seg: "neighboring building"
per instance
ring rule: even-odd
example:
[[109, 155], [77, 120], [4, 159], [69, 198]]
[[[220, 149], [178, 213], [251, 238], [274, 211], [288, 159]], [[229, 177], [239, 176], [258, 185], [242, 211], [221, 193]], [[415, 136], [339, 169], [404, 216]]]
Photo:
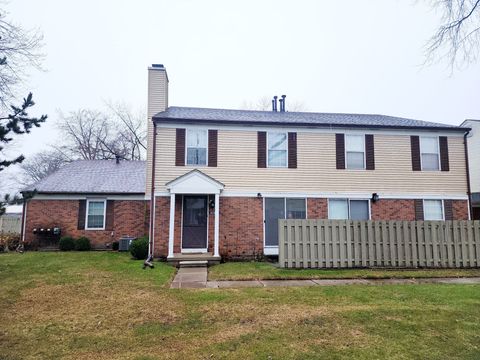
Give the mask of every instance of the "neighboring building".
[[53, 228], [59, 228], [62, 235], [67, 235], [75, 237], [86, 236], [92, 241], [92, 245], [97, 248], [106, 248], [114, 241], [123, 236], [139, 237], [148, 234], [148, 215], [149, 207], [144, 198], [145, 178], [146, 165], [144, 161], [86, 160], [79, 160], [71, 163], [31, 187], [24, 189], [24, 194], [35, 190], [33, 197], [26, 204], [26, 216], [23, 237], [26, 243], [36, 246], [43, 246], [54, 245], [60, 236], [53, 233]]
[[318, 218], [368, 220], [431, 220], [468, 219], [467, 173], [463, 137], [466, 129], [461, 127], [380, 115], [275, 112], [177, 107], [168, 107], [168, 77], [163, 65], [154, 65], [148, 69], [148, 113], [149, 137], [146, 198], [154, 194], [153, 226], [154, 254], [174, 260], [187, 253], [211, 253], [214, 258], [248, 257], [260, 254], [278, 255], [277, 218]]
[[472, 219], [476, 220], [480, 220], [480, 120], [473, 120], [469, 119], [463, 122], [461, 126], [472, 129], [467, 137], [468, 152], [471, 193]]

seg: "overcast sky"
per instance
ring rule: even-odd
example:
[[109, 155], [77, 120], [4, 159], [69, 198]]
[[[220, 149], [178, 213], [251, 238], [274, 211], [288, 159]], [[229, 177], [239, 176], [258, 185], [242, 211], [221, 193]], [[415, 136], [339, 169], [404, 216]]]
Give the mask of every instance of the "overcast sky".
[[162, 63], [166, 66], [170, 82], [169, 105], [230, 108], [239, 108], [244, 101], [253, 101], [263, 96], [287, 94], [287, 102], [301, 101], [309, 111], [321, 112], [376, 113], [459, 125], [465, 118], [480, 118], [480, 62], [451, 75], [446, 63], [424, 67], [424, 45], [439, 24], [439, 16], [423, 1], [406, 0], [254, 1], [118, 1], [15, 0], [4, 6], [9, 12], [10, 18], [28, 28], [38, 27], [44, 34], [45, 72], [33, 71], [26, 84], [26, 91], [32, 90], [36, 101], [35, 114], [45, 113], [49, 115], [48, 123], [22, 139], [22, 151], [28, 155], [46, 148], [49, 143], [60, 141], [54, 127], [58, 109], [67, 112], [83, 108], [101, 108], [105, 101], [124, 101], [136, 109], [146, 109], [147, 66], [152, 63]]

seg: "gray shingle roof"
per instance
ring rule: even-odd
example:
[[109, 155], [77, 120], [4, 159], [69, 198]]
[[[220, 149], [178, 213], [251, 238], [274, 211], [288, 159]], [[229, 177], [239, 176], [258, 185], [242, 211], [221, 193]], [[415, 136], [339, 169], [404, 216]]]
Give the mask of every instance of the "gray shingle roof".
[[24, 190], [29, 191], [36, 189], [38, 193], [99, 193], [134, 194], [145, 193], [146, 167], [146, 161], [121, 161], [117, 165], [115, 160], [78, 160], [70, 163], [59, 170]]
[[332, 126], [341, 127], [366, 127], [389, 128], [418, 128], [444, 130], [465, 131], [465, 129], [458, 126], [390, 116], [369, 114], [316, 113], [310, 112], [283, 112], [240, 110], [182, 107], [169, 107], [166, 111], [155, 114], [154, 119], [158, 121], [168, 121], [172, 120], [186, 122], [219, 122], [224, 123], [257, 125], [266, 124], [309, 126], [317, 126], [328, 127]]

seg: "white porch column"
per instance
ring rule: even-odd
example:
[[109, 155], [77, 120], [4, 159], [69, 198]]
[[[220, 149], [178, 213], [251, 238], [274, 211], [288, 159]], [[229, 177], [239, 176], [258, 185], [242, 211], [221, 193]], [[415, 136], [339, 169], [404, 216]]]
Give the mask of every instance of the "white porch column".
[[174, 233], [175, 213], [175, 193], [171, 193], [170, 198], [170, 212], [169, 233], [168, 254], [168, 258], [172, 258], [174, 254]]
[[214, 229], [214, 256], [219, 256], [219, 195], [217, 192], [215, 195], [215, 208]]

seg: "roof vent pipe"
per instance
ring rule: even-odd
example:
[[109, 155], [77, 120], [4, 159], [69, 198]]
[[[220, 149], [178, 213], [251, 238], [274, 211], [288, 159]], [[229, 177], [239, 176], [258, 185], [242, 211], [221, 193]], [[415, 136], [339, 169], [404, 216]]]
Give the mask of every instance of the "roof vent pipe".
[[116, 164], [119, 164], [120, 162], [120, 155], [115, 155], [116, 160]]
[[281, 110], [279, 110], [283, 112], [287, 111], [285, 109], [285, 101], [286, 95], [282, 95], [282, 99], [280, 100], [281, 102]]
[[272, 102], [272, 111], [277, 112], [277, 98], [279, 97], [275, 96], [274, 95]]
[[280, 110], [278, 111], [283, 112], [283, 99], [279, 99]]

